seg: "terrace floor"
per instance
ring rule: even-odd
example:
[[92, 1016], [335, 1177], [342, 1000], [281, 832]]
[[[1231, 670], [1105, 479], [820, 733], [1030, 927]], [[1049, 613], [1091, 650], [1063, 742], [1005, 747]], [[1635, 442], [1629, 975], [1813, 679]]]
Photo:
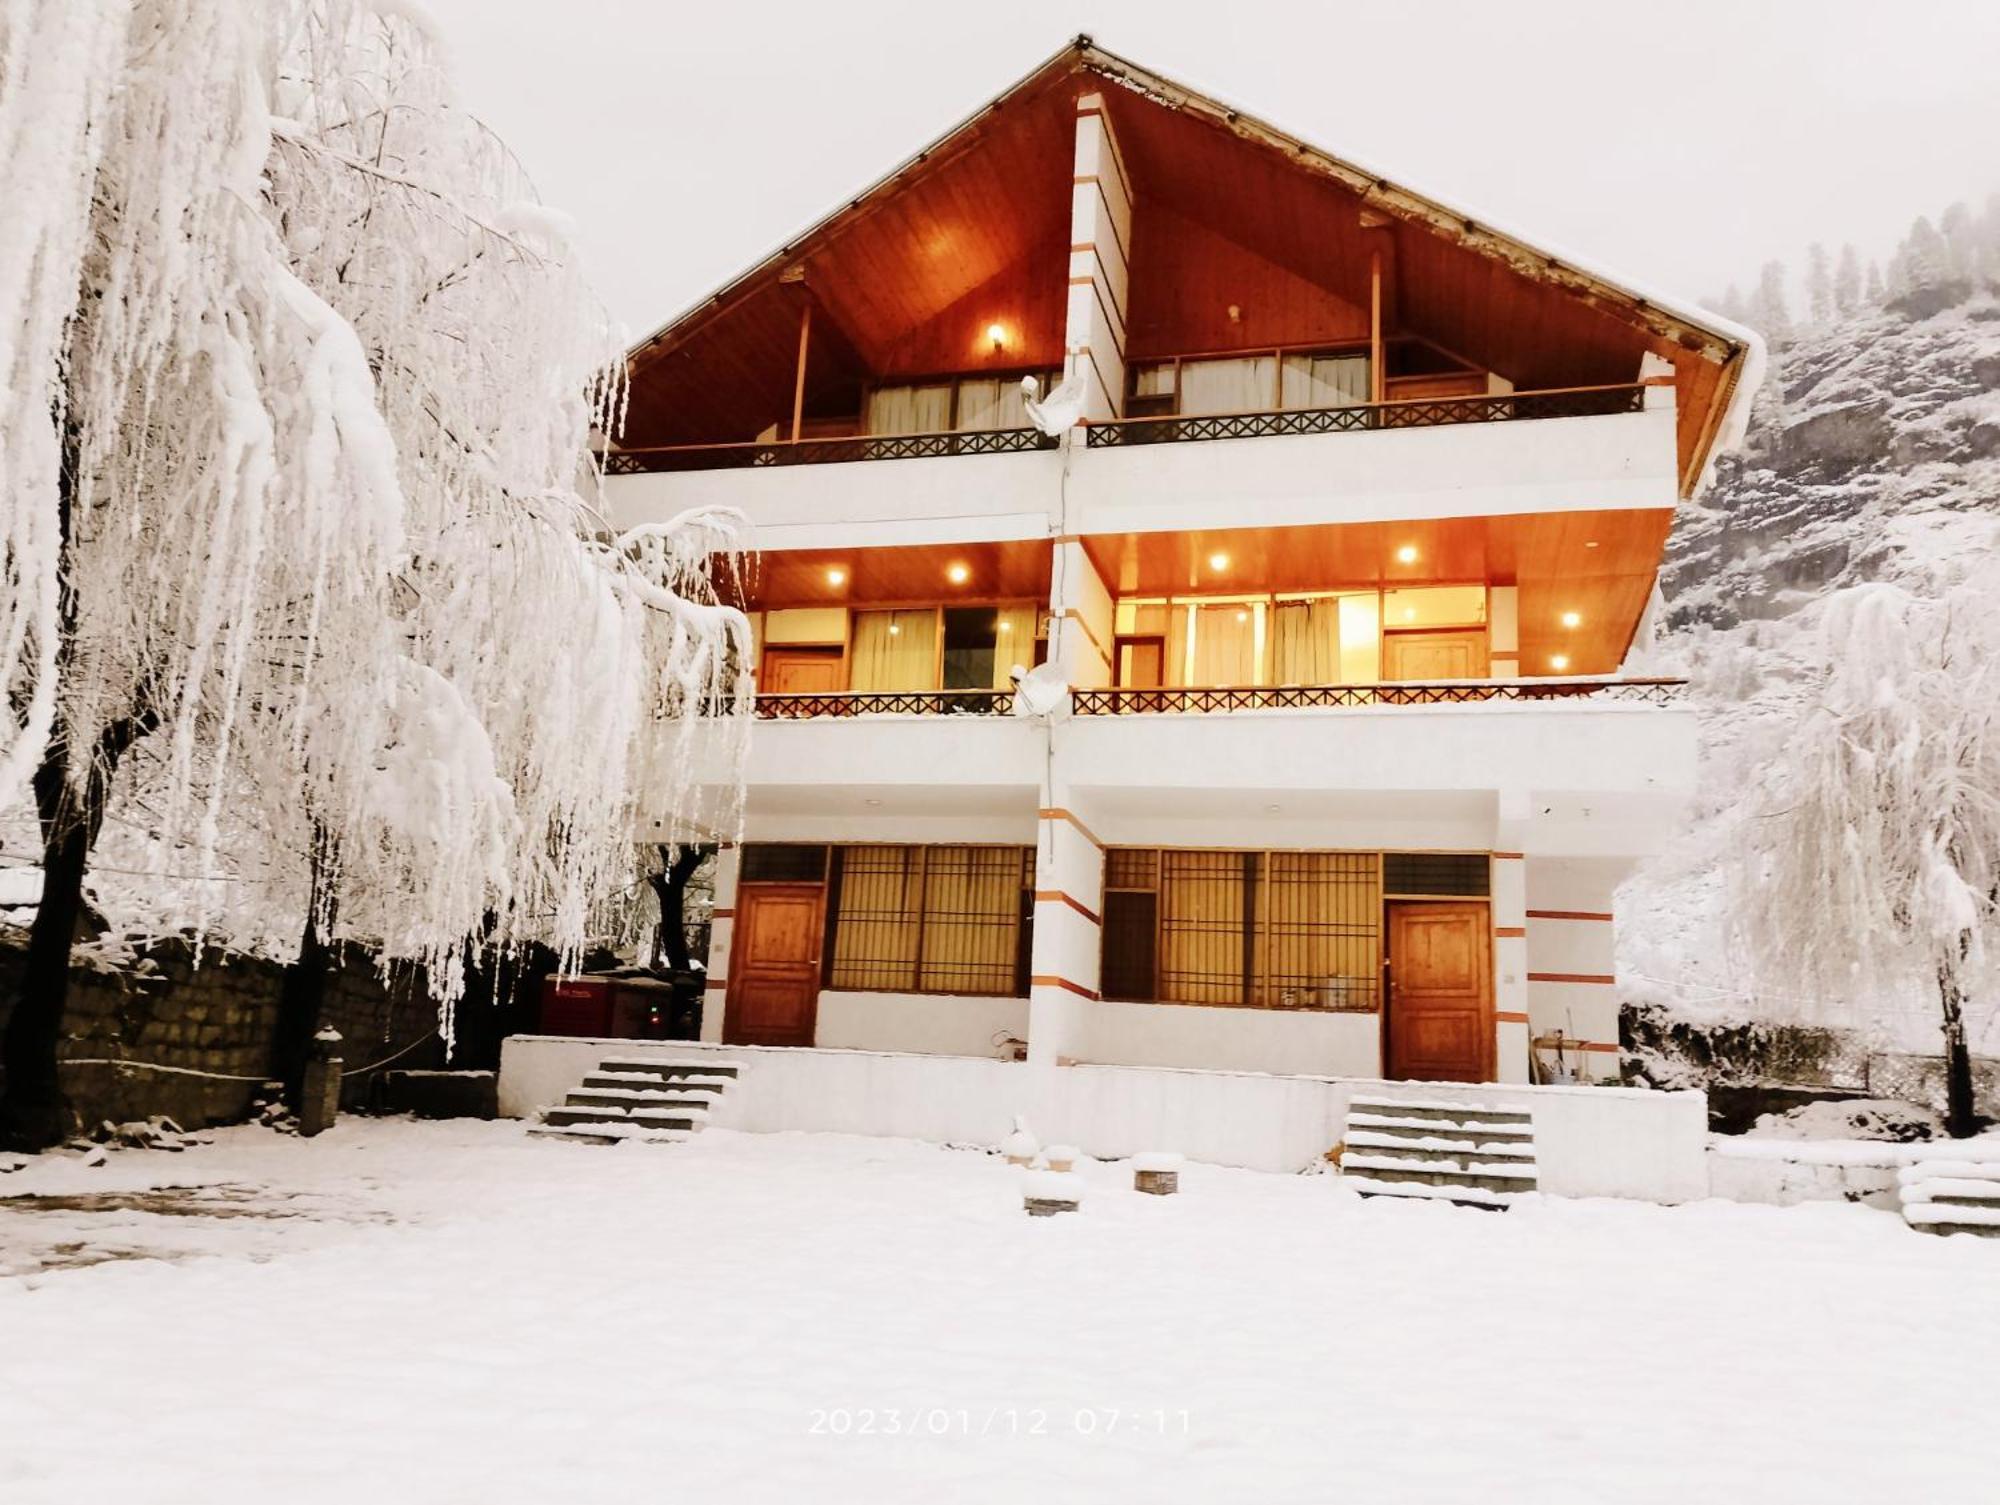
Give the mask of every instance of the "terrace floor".
[[1706, 1497], [1865, 1500], [1957, 1497], [2000, 1467], [2000, 1431], [1990, 1424], [1991, 1355], [2000, 1349], [2000, 1242], [1924, 1237], [1890, 1214], [1847, 1205], [1680, 1207], [1533, 1199], [1504, 1214], [1359, 1200], [1332, 1178], [1189, 1167], [1175, 1198], [1136, 1196], [1124, 1166], [1085, 1164], [1092, 1191], [1074, 1216], [1025, 1218], [1015, 1172], [988, 1154], [894, 1141], [710, 1131], [683, 1145], [600, 1148], [526, 1140], [521, 1124], [347, 1120], [316, 1142], [238, 1128], [187, 1154], [117, 1152], [101, 1168], [51, 1156], [0, 1179], [0, 1388], [8, 1421], [0, 1500], [170, 1502], [613, 1499], [814, 1500], [1680, 1500]]

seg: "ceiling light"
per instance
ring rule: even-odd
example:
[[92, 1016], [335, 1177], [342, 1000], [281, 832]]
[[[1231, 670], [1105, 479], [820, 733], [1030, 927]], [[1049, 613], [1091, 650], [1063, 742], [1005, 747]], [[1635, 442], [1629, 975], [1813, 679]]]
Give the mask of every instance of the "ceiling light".
[[953, 563], [948, 567], [946, 572], [947, 578], [952, 584], [959, 585], [965, 584], [970, 578], [970, 571], [968, 566], [963, 563]]
[[888, 627], [888, 631], [889, 635], [900, 635], [901, 629], [900, 624], [891, 622]]
[[1209, 556], [1208, 563], [1211, 570], [1217, 572], [1226, 571], [1230, 562], [1230, 556], [1225, 552], [1218, 551]]
[[1560, 620], [1562, 626], [1567, 629], [1574, 629], [1580, 626], [1582, 619], [1579, 612], [1572, 610], [1561, 613]]
[[1396, 560], [1403, 564], [1414, 564], [1419, 556], [1417, 548], [1413, 545], [1403, 545], [1396, 552]]
[[1592, 540], [1586, 542], [1584, 546], [1587, 549], [1595, 549], [1599, 547], [1598, 541]]
[[827, 568], [826, 578], [829, 585], [833, 587], [843, 586], [847, 580], [847, 573], [844, 568], [837, 566]]
[[1570, 660], [1566, 654], [1555, 654], [1549, 660], [1551, 668], [1557, 672], [1563, 672], [1569, 668]]

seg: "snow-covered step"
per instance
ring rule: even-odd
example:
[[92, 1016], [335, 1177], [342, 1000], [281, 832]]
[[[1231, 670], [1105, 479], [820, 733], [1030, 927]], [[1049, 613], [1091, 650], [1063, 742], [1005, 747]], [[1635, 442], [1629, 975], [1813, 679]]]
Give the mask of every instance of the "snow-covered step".
[[709, 1094], [655, 1089], [603, 1089], [586, 1084], [583, 1088], [573, 1089], [567, 1096], [567, 1105], [579, 1106], [636, 1107], [686, 1107], [707, 1109], [713, 1100]]
[[691, 1131], [651, 1128], [639, 1125], [621, 1124], [562, 1126], [548, 1124], [535, 1124], [527, 1130], [530, 1137], [609, 1146], [629, 1142], [660, 1144], [679, 1142], [691, 1137]]
[[1480, 1208], [1504, 1208], [1520, 1195], [1535, 1191], [1538, 1181], [1531, 1112], [1526, 1108], [1439, 1098], [1393, 1098], [1358, 1097], [1350, 1101], [1341, 1166], [1344, 1183], [1364, 1195], [1442, 1200]]
[[662, 1143], [687, 1137], [704, 1126], [712, 1109], [729, 1090], [740, 1085], [738, 1063], [676, 1058], [619, 1056], [603, 1059], [560, 1104], [545, 1109], [529, 1133], [587, 1143], [614, 1144], [635, 1138]]
[[1899, 1171], [1899, 1192], [1904, 1219], [1911, 1227], [1931, 1233], [1967, 1233], [1985, 1237], [2000, 1237], [2000, 1161], [1978, 1161], [1942, 1156], [1915, 1162]]
[[640, 1057], [636, 1058], [609, 1058], [599, 1063], [598, 1071], [617, 1072], [622, 1075], [645, 1075], [664, 1078], [716, 1077], [734, 1080], [740, 1077], [741, 1067], [737, 1062]]

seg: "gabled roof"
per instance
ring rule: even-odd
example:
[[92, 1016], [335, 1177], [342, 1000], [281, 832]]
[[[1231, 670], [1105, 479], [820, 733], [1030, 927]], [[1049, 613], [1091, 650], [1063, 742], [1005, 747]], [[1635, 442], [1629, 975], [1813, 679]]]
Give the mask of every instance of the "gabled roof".
[[[1342, 307], [1365, 302], [1368, 251], [1390, 235], [1395, 323], [1529, 388], [1630, 381], [1645, 350], [1673, 363], [1679, 395], [1682, 491], [1691, 492], [1715, 452], [1739, 439], [1764, 356], [1751, 331], [1602, 271], [1312, 145], [1219, 99], [1153, 73], [1080, 37], [903, 163], [634, 347], [629, 445], [744, 439], [791, 405], [801, 308], [814, 305], [807, 388], [837, 405], [857, 382], [986, 369], [1016, 371], [1061, 364], [1075, 97], [1099, 91], [1129, 167], [1140, 226], [1172, 215], [1180, 236], [1135, 234], [1131, 353], [1139, 358], [1212, 349], [1177, 307], [1144, 307], [1149, 253], [1157, 263], [1168, 240], [1212, 239], [1220, 262], [1282, 290], [1293, 324], [1330, 326]], [[1012, 337], [1003, 353], [965, 335], [1005, 308]]]

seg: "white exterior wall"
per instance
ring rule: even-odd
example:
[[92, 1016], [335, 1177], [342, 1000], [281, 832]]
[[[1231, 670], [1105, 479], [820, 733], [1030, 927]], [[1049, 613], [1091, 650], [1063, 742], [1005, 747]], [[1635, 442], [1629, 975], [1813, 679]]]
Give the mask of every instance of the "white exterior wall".
[[[516, 1036], [504, 1041], [499, 1082], [500, 1112], [520, 1118], [557, 1102], [607, 1055], [710, 1056], [743, 1064], [741, 1086], [726, 1093], [712, 1124], [750, 1132], [816, 1131], [913, 1138], [946, 1143], [994, 1144], [1024, 1112], [1046, 1142], [1066, 1141], [1097, 1157], [1122, 1157], [1149, 1150], [1174, 1150], [1200, 1162], [1291, 1173], [1316, 1163], [1341, 1137], [1351, 1096], [1420, 1095], [1422, 1087], [1365, 1080], [1096, 1066], [1043, 1069], [995, 1060], [867, 1052]], [[1453, 1097], [1530, 1108], [1534, 1115], [1540, 1188], [1557, 1196], [1623, 1196], [1672, 1204], [1708, 1195], [1705, 1095], [1605, 1087], [1539, 1088], [1453, 1084]]]
[[1381, 1022], [1378, 1013], [1329, 1013], [1177, 1004], [1165, 1005], [1099, 1000], [1082, 1005], [1076, 1053], [1081, 1061], [1097, 1064], [1290, 1074], [1371, 1076], [1380, 1069]]
[[1618, 990], [1615, 981], [1613, 894], [1630, 867], [1628, 862], [1537, 857], [1526, 862], [1529, 905], [1526, 910], [1528, 969], [1528, 1008], [1533, 1034], [1540, 1037], [1558, 1030], [1582, 1042], [1580, 1050], [1567, 1058], [1582, 1077], [1614, 1080], [1619, 1074]]
[[823, 990], [819, 995], [814, 1044], [824, 1048], [910, 1052], [948, 1056], [997, 1057], [1001, 1048], [994, 1037], [1004, 1034], [1024, 1041], [1028, 1035], [1028, 1000], [1019, 998]]
[[1073, 442], [1068, 450], [609, 477], [605, 485], [614, 520], [621, 526], [665, 520], [694, 505], [740, 509], [754, 526], [754, 544], [766, 550], [1006, 540], [1088, 534], [1492, 516], [1568, 511], [1674, 507], [1677, 499], [1673, 408], [1669, 405], [1636, 413], [1462, 424], [1436, 427], [1096, 448]]

